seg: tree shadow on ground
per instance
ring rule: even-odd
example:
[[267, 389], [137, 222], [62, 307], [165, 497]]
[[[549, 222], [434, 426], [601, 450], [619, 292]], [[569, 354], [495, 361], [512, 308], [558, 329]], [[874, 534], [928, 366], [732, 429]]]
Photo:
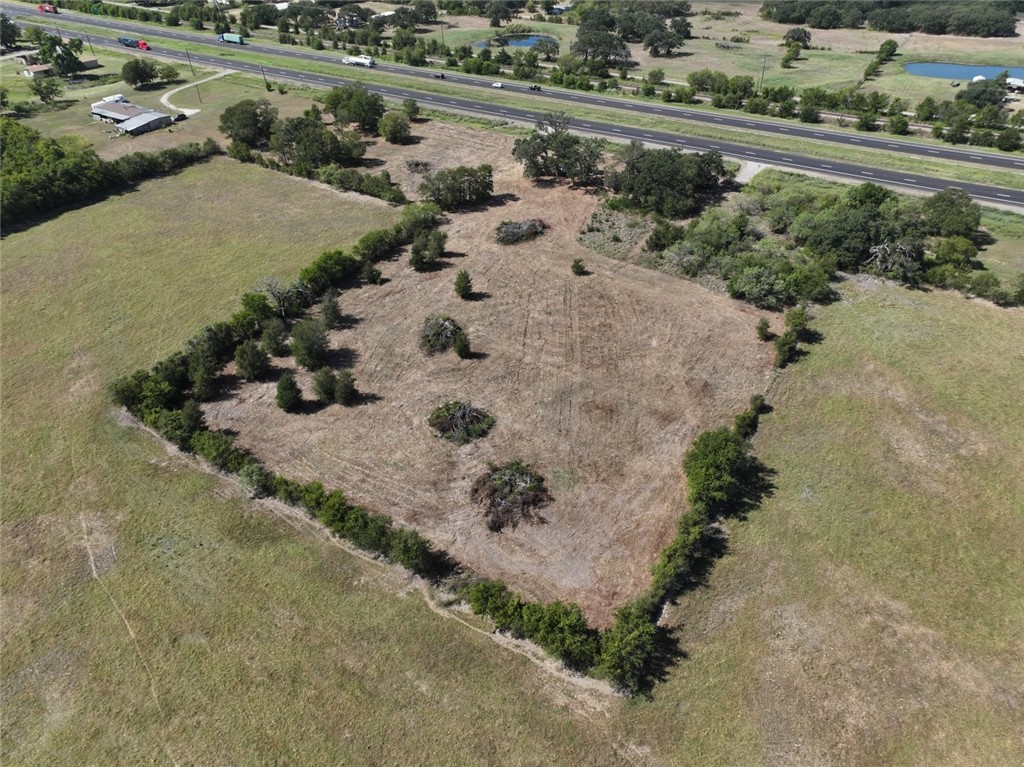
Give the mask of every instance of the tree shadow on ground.
[[370, 392], [358, 391], [356, 397], [355, 405], [357, 406], [368, 405], [383, 401], [385, 399], [379, 394]]
[[633, 696], [649, 700], [653, 697], [653, 691], [656, 686], [667, 680], [669, 670], [681, 660], [685, 660], [688, 656], [681, 646], [678, 639], [671, 630], [663, 626], [655, 626], [654, 649], [646, 661], [638, 684]]
[[329, 350], [327, 357], [327, 366], [337, 370], [344, 369], [351, 369], [358, 363], [360, 356], [356, 350], [346, 347]]

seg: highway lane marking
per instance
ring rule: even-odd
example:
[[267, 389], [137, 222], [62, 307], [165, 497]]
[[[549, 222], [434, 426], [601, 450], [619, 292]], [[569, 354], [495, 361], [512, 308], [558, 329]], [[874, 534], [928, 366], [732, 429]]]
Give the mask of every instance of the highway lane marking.
[[861, 140], [856, 138], [850, 138], [851, 142], [856, 143], [861, 143]]
[[937, 155], [941, 153], [936, 150], [929, 149], [928, 151], [929, 153]]
[[970, 159], [978, 160], [983, 159], [979, 156], [975, 155], [969, 155]]
[[813, 135], [817, 137], [823, 137], [824, 134], [818, 132], [814, 132]]
[[719, 149], [721, 145], [717, 145], [711, 144], [709, 146], [714, 149]]
[[591, 124], [587, 123], [582, 123], [580, 124], [584, 127], [592, 127]]
[[745, 151], [745, 154], [751, 156], [756, 156], [756, 153], [751, 151]]
[[655, 107], [654, 109], [653, 107], [653, 111], [658, 112], [663, 112], [663, 109]]
[[788, 132], [789, 130], [789, 128], [781, 126], [780, 126], [779, 130], [781, 131]]
[[1005, 198], [1010, 198], [1010, 195], [1008, 194], [1000, 193], [996, 193], [997, 196]]
[[917, 182], [916, 180], [912, 179], [904, 178], [902, 181], [916, 184]]
[[899, 147], [898, 145], [889, 143], [889, 144], [886, 145], [890, 148], [894, 148], [898, 149]]
[[616, 128], [612, 128], [613, 132], [620, 133], [622, 133], [622, 129]]
[[873, 176], [874, 174], [868, 171], [865, 171], [863, 170], [859, 172], [863, 175]]
[[783, 156], [782, 160], [788, 162], [793, 162], [794, 160], [792, 158], [784, 157]]
[[825, 168], [832, 169], [832, 166], [827, 164], [821, 164], [821, 167]]

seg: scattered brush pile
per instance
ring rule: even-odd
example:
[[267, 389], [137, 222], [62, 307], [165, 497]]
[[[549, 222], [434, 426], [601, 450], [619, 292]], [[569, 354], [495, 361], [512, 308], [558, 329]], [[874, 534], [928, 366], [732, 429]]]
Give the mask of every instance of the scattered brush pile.
[[465, 444], [472, 440], [486, 436], [495, 423], [495, 418], [484, 410], [473, 407], [467, 403], [459, 401], [450, 401], [434, 409], [428, 419], [428, 423], [443, 438], [461, 445]]
[[499, 244], [514, 244], [535, 238], [541, 234], [547, 229], [547, 225], [540, 219], [530, 219], [522, 222], [504, 221], [497, 227], [496, 239]]
[[545, 486], [543, 477], [526, 464], [516, 460], [500, 466], [490, 464], [488, 473], [479, 478], [473, 485], [471, 497], [483, 506], [488, 529], [498, 533], [506, 526], [514, 527], [521, 521], [539, 521], [537, 510], [552, 502], [552, 497]]
[[457, 322], [448, 315], [440, 314], [434, 314], [427, 318], [421, 332], [420, 345], [424, 352], [430, 355], [444, 352], [451, 348], [459, 346], [463, 340], [468, 347], [468, 341], [466, 333]]

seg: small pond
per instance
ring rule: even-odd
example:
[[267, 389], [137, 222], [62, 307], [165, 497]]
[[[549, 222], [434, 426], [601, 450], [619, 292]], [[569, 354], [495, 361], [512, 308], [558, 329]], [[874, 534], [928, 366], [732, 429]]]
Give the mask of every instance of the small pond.
[[905, 65], [905, 69], [909, 74], [930, 77], [969, 82], [976, 76], [981, 75], [989, 79], [993, 79], [1003, 72], [1009, 70], [1009, 77], [1024, 78], [1024, 67], [979, 66], [945, 63], [910, 63]]
[[[550, 40], [558, 43], [557, 38], [548, 35], [528, 34], [517, 34], [511, 35], [503, 36], [507, 46], [517, 48], [528, 48], [532, 47], [543, 40]], [[497, 37], [485, 40], [478, 41], [472, 45], [476, 48], [486, 48], [492, 41], [497, 46]]]

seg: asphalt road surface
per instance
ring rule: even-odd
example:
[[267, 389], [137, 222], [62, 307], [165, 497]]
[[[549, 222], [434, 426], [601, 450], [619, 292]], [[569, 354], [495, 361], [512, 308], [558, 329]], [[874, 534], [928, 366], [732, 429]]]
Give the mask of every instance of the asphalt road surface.
[[[925, 146], [866, 136], [855, 136], [794, 125], [784, 125], [737, 116], [707, 114], [697, 111], [601, 97], [594, 94], [547, 89], [537, 92], [528, 90], [528, 85], [503, 80], [504, 91], [539, 99], [535, 109], [485, 103], [470, 99], [414, 91], [414, 82], [407, 88], [366, 83], [367, 89], [392, 99], [415, 98], [423, 107], [474, 114], [485, 118], [533, 122], [552, 109], [551, 100], [643, 112], [662, 117], [683, 114], [725, 127], [737, 125], [745, 130], [756, 130], [746, 123], [794, 138], [794, 144], [812, 135], [815, 140], [840, 140], [860, 149], [879, 145], [888, 151], [965, 162], [979, 162], [1024, 172], [1022, 155], [986, 155], [953, 148]], [[956, 182], [923, 175], [801, 156], [797, 153], [746, 146], [719, 140], [690, 137], [679, 133], [640, 128], [577, 118], [572, 123], [573, 130], [618, 141], [634, 140], [692, 151], [717, 151], [731, 158], [805, 172], [812, 172], [929, 193], [953, 186], [963, 189], [978, 201], [1024, 207], [1024, 191], [966, 182]], [[345, 78], [247, 62], [198, 52], [163, 49], [152, 41], [153, 53], [165, 58], [214, 68], [232, 70], [326, 88], [348, 84]], [[64, 13], [39, 19], [37, 23], [49, 29], [58, 28], [63, 14], [69, 21], [111, 31], [116, 36], [88, 35], [92, 44], [122, 49], [115, 36], [162, 37], [183, 42], [218, 45], [212, 37], [100, 17]], [[338, 54], [324, 54], [309, 50], [246, 44], [246, 52], [335, 64], [342, 74], [345, 70]], [[432, 70], [380, 64], [376, 70], [433, 80]], [[494, 79], [445, 73], [447, 83], [490, 87]], [[3, 12], [22, 15], [32, 11], [31, 6], [0, 4]], [[62, 30], [66, 37], [83, 37], [78, 33]]]

